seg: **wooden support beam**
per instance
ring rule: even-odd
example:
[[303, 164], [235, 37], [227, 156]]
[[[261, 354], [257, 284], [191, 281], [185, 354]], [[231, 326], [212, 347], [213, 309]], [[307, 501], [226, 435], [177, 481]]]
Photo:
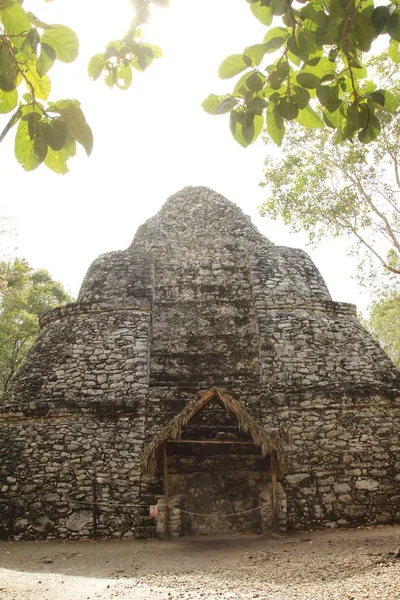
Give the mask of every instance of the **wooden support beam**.
[[179, 439], [175, 440], [171, 439], [166, 441], [167, 443], [180, 444], [197, 444], [202, 445], [231, 444], [248, 445], [255, 446], [255, 442], [248, 440], [239, 440], [241, 439], [235, 440], [226, 439], [218, 440], [201, 440]]
[[168, 474], [168, 460], [167, 456], [166, 441], [163, 444], [163, 456], [164, 478], [164, 509], [165, 531], [165, 538], [168, 539], [170, 531], [169, 530], [169, 497]]
[[273, 527], [276, 532], [278, 529], [278, 522], [277, 499], [277, 471], [276, 454], [273, 450], [270, 455], [271, 469], [272, 498], [273, 516]]
[[94, 539], [96, 539], [97, 535], [97, 478], [95, 473], [94, 476], [92, 480], [92, 518], [93, 522], [92, 537]]

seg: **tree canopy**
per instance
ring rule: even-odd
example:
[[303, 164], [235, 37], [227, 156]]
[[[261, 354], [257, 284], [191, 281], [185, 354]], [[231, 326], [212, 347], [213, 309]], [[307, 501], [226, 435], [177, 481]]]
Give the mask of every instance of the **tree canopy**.
[[[275, 144], [282, 144], [287, 122], [295, 121], [306, 128], [321, 128], [325, 125], [332, 130], [335, 143], [357, 139], [365, 145], [380, 136], [381, 113], [396, 113], [398, 103], [388, 87], [379, 87], [368, 78], [368, 70], [363, 61], [376, 38], [384, 36], [391, 60], [400, 63], [400, 6], [394, 1], [375, 6], [373, 0], [247, 0], [251, 14], [265, 26], [266, 32], [263, 39], [224, 60], [219, 69], [220, 78], [225, 79], [241, 75], [232, 92], [222, 96], [210, 95], [203, 103], [204, 110], [212, 114], [230, 113], [230, 128], [235, 140], [245, 147], [255, 141], [265, 125]], [[51, 88], [50, 70], [57, 61], [72, 63], [79, 54], [79, 40], [67, 25], [45, 23], [32, 13], [24, 9], [23, 0], [0, 0], [0, 113], [11, 115], [0, 137], [0, 141], [16, 126], [15, 154], [22, 167], [29, 171], [43, 164], [58, 173], [66, 173], [68, 160], [75, 155], [77, 142], [90, 154], [94, 138], [77, 99], [48, 100]], [[160, 48], [146, 41], [146, 26], [150, 19], [152, 4], [167, 6], [169, 0], [129, 0], [133, 10], [132, 21], [125, 35], [106, 44], [104, 51], [93, 56], [87, 68], [92, 79], [104, 78], [106, 85], [126, 90], [132, 83], [132, 70], [145, 71], [162, 53]], [[324, 107], [320, 115], [315, 110], [317, 101]]]
[[373, 303], [371, 310], [370, 317], [366, 324], [369, 330], [396, 365], [400, 368], [400, 292], [395, 290], [391, 290]]
[[[335, 236], [346, 235], [355, 243], [355, 248], [359, 253], [361, 263], [367, 259], [368, 265], [380, 264], [387, 271], [400, 276], [400, 115], [381, 112], [378, 117], [381, 134], [374, 144], [368, 146], [356, 139], [352, 144], [335, 145], [327, 130], [292, 129], [284, 139], [282, 156], [274, 159], [268, 156], [265, 162], [265, 178], [262, 184], [268, 188], [268, 198], [261, 206], [262, 214], [275, 218], [280, 217], [295, 231], [305, 230], [311, 242], [318, 242], [328, 234]], [[400, 101], [400, 76], [390, 72], [390, 60], [385, 54], [374, 61], [376, 77], [383, 75], [386, 83], [390, 86], [396, 99]]]
[[0, 402], [6, 391], [13, 376], [22, 363], [39, 330], [39, 315], [45, 311], [73, 300], [60, 283], [54, 281], [46, 270], [32, 270], [26, 260], [20, 259], [13, 259], [12, 261], [0, 263], [0, 337], [1, 341], [0, 350]]

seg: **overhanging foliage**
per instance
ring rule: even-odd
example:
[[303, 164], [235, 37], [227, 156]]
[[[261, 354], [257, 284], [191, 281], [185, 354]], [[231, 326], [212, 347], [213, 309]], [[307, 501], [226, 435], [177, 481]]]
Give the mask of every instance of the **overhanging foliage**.
[[[379, 112], [396, 113], [397, 101], [388, 88], [379, 87], [367, 79], [368, 75], [363, 59], [379, 36], [388, 35], [388, 52], [394, 63], [400, 63], [400, 7], [396, 0], [375, 6], [373, 0], [248, 0], [252, 14], [267, 28], [264, 38], [224, 60], [219, 69], [220, 78], [225, 79], [241, 75], [232, 92], [222, 96], [210, 95], [203, 103], [204, 110], [214, 115], [230, 113], [230, 128], [235, 140], [245, 147], [254, 142], [265, 127], [276, 144], [281, 145], [287, 122], [295, 121], [307, 128], [321, 128], [325, 125], [334, 130], [334, 143], [356, 139], [363, 143], [374, 141], [380, 134]], [[51, 88], [49, 72], [56, 61], [72, 63], [78, 55], [79, 43], [75, 33], [65, 25], [45, 23], [22, 7], [22, 0], [0, 0], [0, 114], [13, 113], [0, 136], [0, 141], [16, 125], [15, 156], [26, 171], [33, 170], [43, 163], [57, 173], [67, 173], [67, 161], [75, 155], [77, 141], [90, 155], [93, 143], [92, 133], [77, 100], [66, 99], [47, 103]], [[132, 85], [132, 71], [145, 71], [162, 53], [160, 48], [144, 40], [146, 27], [151, 15], [151, 4], [167, 6], [169, 0], [130, 0], [134, 13], [129, 29], [122, 38], [108, 43], [103, 51], [93, 55], [88, 67], [89, 75], [94, 80], [103, 76], [106, 85], [126, 90]], [[318, 101], [323, 108], [321, 118], [314, 108]]]

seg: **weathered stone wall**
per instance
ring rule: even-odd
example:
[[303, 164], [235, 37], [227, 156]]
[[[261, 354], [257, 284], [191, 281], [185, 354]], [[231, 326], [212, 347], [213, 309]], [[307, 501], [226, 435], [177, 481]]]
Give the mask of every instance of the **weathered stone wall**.
[[133, 302], [118, 302], [80, 303], [51, 311], [43, 318], [41, 331], [7, 397], [7, 403], [52, 400], [75, 400], [98, 397], [104, 400], [130, 400], [133, 396], [146, 394], [148, 382], [150, 310]]
[[263, 394], [281, 391], [287, 393], [316, 389], [339, 390], [367, 386], [388, 391], [399, 390], [400, 384], [399, 372], [384, 352], [357, 320], [355, 307], [349, 304], [332, 302], [320, 275], [307, 256], [302, 252], [284, 248], [277, 248], [270, 252], [261, 251], [251, 263], [253, 297], [260, 334], [261, 372]]
[[263, 310], [259, 317], [261, 336], [262, 360], [261, 364], [263, 385], [271, 392], [282, 391], [286, 393], [314, 388], [319, 389], [352, 389], [362, 386], [372, 387], [389, 392], [395, 390], [398, 384], [398, 372], [391, 361], [369, 334], [364, 330], [353, 315], [351, 306], [337, 303], [330, 303], [325, 305], [306, 305], [296, 308], [282, 305], [270, 310]]
[[276, 307], [277, 302], [291, 307], [304, 304], [310, 301], [315, 302], [331, 301], [331, 297], [322, 276], [307, 254], [303, 250], [280, 246], [266, 247], [262, 245], [256, 245], [251, 253], [251, 278], [254, 289], [255, 304], [260, 312], [266, 309]]
[[290, 471], [283, 480], [288, 499], [288, 523], [290, 528], [304, 528], [310, 526], [353, 526], [364, 522], [385, 523], [400, 520], [400, 401], [383, 397], [378, 394], [372, 395], [365, 392], [357, 394], [328, 397], [308, 395], [293, 397], [291, 405], [273, 409], [274, 421], [289, 427], [294, 439]]
[[92, 263], [83, 281], [78, 298], [78, 302], [94, 302], [108, 300], [118, 300], [132, 299], [150, 305], [152, 300], [154, 280], [153, 262], [151, 252], [139, 252], [117, 251], [102, 255]]
[[0, 536], [28, 539], [44, 538], [89, 537], [93, 535], [92, 494], [93, 479], [97, 479], [97, 499], [99, 503], [97, 532], [101, 536], [112, 536], [133, 535], [140, 524], [140, 508], [132, 506], [140, 504], [140, 458], [143, 446], [145, 425], [145, 405], [137, 398], [126, 405], [119, 403], [107, 406], [97, 401], [81, 403], [79, 408], [58, 402], [54, 403], [33, 404], [13, 412], [7, 410], [0, 415], [2, 426], [0, 433], [0, 476], [1, 480], [0, 515]]
[[100, 535], [131, 534], [140, 522], [138, 508], [106, 507], [107, 503], [124, 504], [138, 503], [140, 492], [140, 458], [145, 437], [149, 374], [149, 339], [150, 317], [149, 309], [132, 302], [108, 302], [72, 305], [51, 311], [42, 320], [42, 330], [8, 397], [9, 402], [0, 415], [0, 479], [1, 483], [0, 510], [0, 533], [3, 537], [22, 535], [26, 540], [44, 536], [51, 537], [88, 536], [92, 531], [91, 503], [92, 497], [92, 481], [96, 472], [99, 483], [98, 499], [106, 504], [100, 509], [98, 530]]

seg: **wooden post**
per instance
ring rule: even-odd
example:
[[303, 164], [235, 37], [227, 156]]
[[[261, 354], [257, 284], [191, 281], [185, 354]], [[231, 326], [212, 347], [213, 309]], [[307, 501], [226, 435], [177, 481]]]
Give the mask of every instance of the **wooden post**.
[[168, 539], [170, 531], [169, 530], [169, 498], [168, 475], [168, 465], [167, 452], [166, 441], [163, 444], [163, 455], [164, 477], [164, 508], [165, 530], [165, 538]]
[[270, 455], [271, 469], [272, 496], [273, 518], [273, 526], [274, 530], [278, 530], [278, 523], [277, 502], [277, 492], [276, 494], [277, 487], [277, 483], [276, 458], [275, 451], [272, 451]]
[[92, 504], [93, 526], [93, 530], [92, 535], [93, 539], [96, 539], [97, 533], [97, 479], [96, 475], [95, 475], [92, 481]]

